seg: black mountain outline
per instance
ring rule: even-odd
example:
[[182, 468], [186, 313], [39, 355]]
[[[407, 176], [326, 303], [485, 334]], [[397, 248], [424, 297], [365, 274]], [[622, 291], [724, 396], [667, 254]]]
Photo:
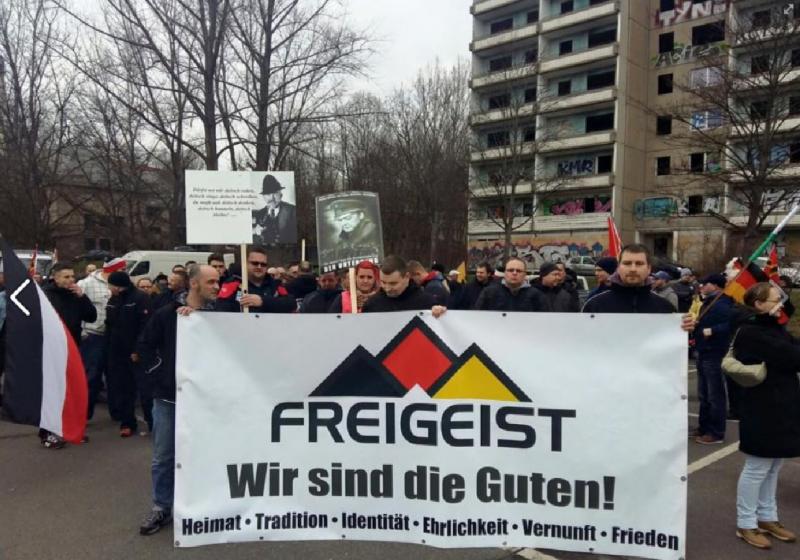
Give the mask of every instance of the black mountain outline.
[[[337, 367], [310, 393], [310, 397], [376, 397], [399, 398], [406, 394], [407, 390], [388, 369], [367, 350], [359, 344]], [[336, 388], [341, 385], [348, 387], [358, 387], [359, 390], [342, 391]], [[375, 375], [361, 378], [364, 372], [368, 372]], [[369, 369], [364, 369], [365, 364]], [[350, 375], [354, 379], [348, 379]]]
[[[438, 349], [443, 353], [452, 364], [458, 357], [433, 331], [423, 320], [416, 316], [412, 320], [407, 323], [399, 333], [376, 355], [376, 359], [383, 365], [384, 360], [409, 336], [414, 329], [419, 329], [426, 338]], [[445, 370], [443, 374], [450, 370]]]
[[530, 398], [518, 387], [476, 343], [473, 343], [455, 360], [451, 366], [434, 384], [429, 387], [427, 392], [432, 398], [455, 374], [471, 357], [476, 356], [503, 385], [517, 398], [519, 402], [532, 402]]

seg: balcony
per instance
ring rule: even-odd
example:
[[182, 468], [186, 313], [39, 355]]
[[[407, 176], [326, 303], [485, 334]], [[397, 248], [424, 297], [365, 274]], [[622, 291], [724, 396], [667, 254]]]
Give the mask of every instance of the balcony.
[[[502, 228], [489, 219], [484, 219], [474, 220], [472, 219], [468, 221], [468, 234], [502, 234], [503, 232]], [[515, 233], [527, 232], [531, 231], [531, 221], [530, 217], [525, 217], [521, 218], [515, 218], [514, 222], [514, 226], [520, 226], [519, 229], [515, 229]], [[520, 225], [526, 220], [528, 221], [525, 225]]]
[[586, 230], [607, 229], [610, 213], [606, 212], [598, 212], [594, 213], [589, 213], [569, 215], [545, 216], [536, 216], [534, 219], [534, 227], [536, 232]]
[[505, 70], [477, 75], [472, 78], [469, 85], [472, 89], [476, 89], [491, 86], [509, 81], [514, 81], [537, 76], [539, 65], [536, 63], [533, 64], [526, 64]]
[[618, 52], [618, 45], [615, 43], [552, 58], [544, 59], [540, 60], [540, 67], [541, 73], [551, 72], [561, 70], [580, 65], [587, 64], [605, 59], [616, 57]]
[[602, 174], [600, 175], [569, 176], [565, 178], [566, 182], [557, 189], [560, 192], [566, 190], [570, 190], [602, 188], [610, 188], [614, 183], [614, 174]]
[[506, 120], [516, 119], [534, 116], [534, 110], [535, 104], [529, 104], [518, 107], [510, 107], [476, 113], [470, 116], [470, 125], [475, 126], [499, 122]]
[[616, 141], [616, 133], [612, 130], [599, 132], [589, 133], [573, 136], [560, 138], [547, 143], [543, 145], [539, 148], [542, 153], [546, 153], [569, 149], [586, 148], [612, 144]]
[[[779, 222], [785, 218], [786, 212], [774, 213], [766, 218], [764, 222], [761, 226], [762, 229], [773, 229]], [[746, 226], [748, 219], [746, 215], [740, 215], [736, 216], [729, 216], [728, 218], [732, 224], [739, 226]], [[788, 222], [787, 227], [795, 227], [800, 226], [800, 215], [796, 215]]]
[[588, 105], [614, 101], [617, 96], [617, 91], [615, 87], [609, 87], [607, 88], [589, 91], [579, 92], [569, 95], [553, 99], [541, 104], [540, 111], [544, 113], [576, 108]]
[[476, 0], [470, 8], [470, 13], [475, 16], [487, 13], [497, 9], [513, 5], [520, 0]]
[[549, 33], [564, 28], [593, 21], [603, 17], [616, 14], [619, 10], [619, 3], [615, 1], [610, 1], [606, 3], [588, 7], [584, 9], [564, 14], [558, 14], [546, 19], [541, 22], [541, 33]]
[[475, 40], [470, 45], [470, 51], [476, 52], [505, 45], [518, 41], [535, 37], [539, 31], [539, 23], [532, 24]]
[[[772, 86], [771, 79], [767, 76], [762, 76], [752, 75], [734, 84], [737, 91], [742, 92], [749, 90]], [[800, 68], [796, 68], [783, 73], [779, 77], [779, 83], [786, 84], [800, 80]]]
[[[731, 128], [731, 137], [737, 138], [747, 136], [747, 137], [765, 134], [764, 127], [764, 122], [752, 122], [745, 128], [735, 126]], [[787, 133], [800, 131], [800, 116], [785, 117], [773, 130], [778, 133]], [[770, 124], [773, 126], [776, 124], [773, 120]]]
[[470, 159], [472, 163], [478, 163], [496, 160], [522, 157], [535, 155], [537, 149], [542, 150], [534, 141], [527, 143], [515, 143], [495, 148], [487, 148], [483, 150], [478, 150], [471, 153]]
[[[785, 166], [774, 169], [769, 176], [769, 180], [780, 181], [796, 180], [800, 178], [800, 165], [795, 163], [787, 163]], [[745, 178], [738, 174], [734, 175], [730, 175], [727, 179], [729, 183], [740, 185], [745, 182]]]

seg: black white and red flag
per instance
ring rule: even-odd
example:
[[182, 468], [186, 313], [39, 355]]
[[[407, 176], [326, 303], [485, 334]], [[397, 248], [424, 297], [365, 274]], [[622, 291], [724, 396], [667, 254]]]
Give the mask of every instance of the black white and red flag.
[[62, 437], [71, 443], [79, 443], [83, 436], [87, 420], [88, 392], [86, 376], [78, 348], [63, 322], [43, 292], [29, 275], [28, 271], [5, 240], [0, 237], [6, 292], [6, 354], [3, 384], [3, 407], [13, 422], [37, 426]]

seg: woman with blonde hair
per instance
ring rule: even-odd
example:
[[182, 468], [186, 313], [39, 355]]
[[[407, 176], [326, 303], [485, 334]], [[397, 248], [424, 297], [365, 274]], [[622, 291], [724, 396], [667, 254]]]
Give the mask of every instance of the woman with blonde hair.
[[785, 459], [800, 456], [800, 381], [797, 375], [800, 370], [800, 341], [791, 336], [778, 321], [785, 299], [781, 291], [765, 281], [752, 286], [745, 294], [744, 302], [751, 314], [741, 322], [733, 343], [734, 357], [744, 364], [766, 364], [766, 379], [754, 386], [741, 389], [740, 414], [740, 449], [745, 455], [745, 463], [738, 482], [737, 493], [737, 536], [752, 546], [763, 549], [772, 548], [768, 535], [785, 542], [795, 542], [796, 536], [779, 522], [776, 497], [778, 475]]

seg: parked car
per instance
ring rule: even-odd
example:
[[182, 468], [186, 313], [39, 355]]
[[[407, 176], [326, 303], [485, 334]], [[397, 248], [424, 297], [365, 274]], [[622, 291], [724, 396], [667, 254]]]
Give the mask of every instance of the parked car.
[[[41, 275], [43, 278], [47, 278], [50, 270], [53, 265], [53, 253], [49, 252], [38, 251], [36, 254], [36, 273]], [[15, 253], [25, 266], [27, 269], [30, 265], [31, 259], [33, 258], [34, 250], [14, 250]], [[3, 271], [2, 262], [2, 256], [0, 256], [0, 271]]]
[[584, 275], [595, 276], [595, 266], [596, 262], [594, 258], [590, 256], [575, 256], [569, 258], [565, 263], [567, 267], [573, 270], [580, 275]]

